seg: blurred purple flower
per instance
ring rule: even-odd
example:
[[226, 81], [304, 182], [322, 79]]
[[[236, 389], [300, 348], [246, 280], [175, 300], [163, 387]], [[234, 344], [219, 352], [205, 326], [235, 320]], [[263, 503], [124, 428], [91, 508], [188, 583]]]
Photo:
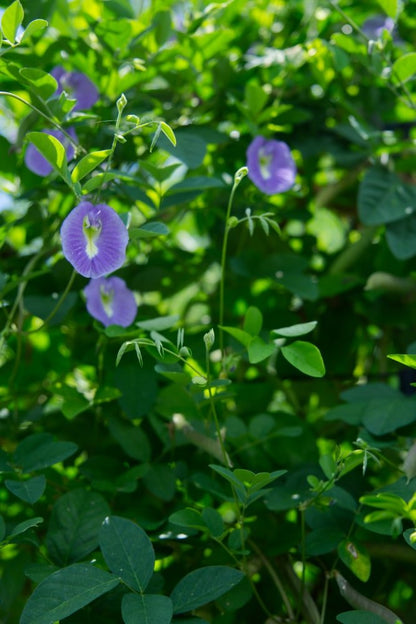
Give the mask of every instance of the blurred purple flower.
[[61, 234], [63, 254], [72, 265], [76, 271], [85, 277], [98, 278], [114, 271], [122, 266], [125, 260], [128, 240], [128, 232], [122, 220], [112, 208], [104, 204], [93, 205], [89, 202], [82, 202], [71, 211], [65, 219], [61, 227]]
[[125, 281], [115, 276], [107, 278], [92, 279], [84, 290], [87, 301], [87, 309], [91, 316], [102, 322], [104, 326], [115, 324], [124, 327], [130, 326], [136, 317], [137, 309], [137, 305], [133, 294], [127, 287]]
[[394, 20], [390, 17], [379, 15], [372, 17], [367, 19], [363, 24], [361, 28], [362, 32], [370, 39], [374, 40], [378, 39], [382, 36], [383, 30], [387, 30], [388, 32], [392, 33], [395, 28], [395, 24]]
[[99, 94], [97, 89], [91, 80], [84, 74], [80, 72], [68, 72], [63, 68], [57, 65], [50, 73], [58, 81], [58, 88], [56, 92], [58, 95], [64, 91], [72, 98], [77, 100], [73, 110], [83, 110], [88, 109], [95, 104], [99, 98]]
[[256, 136], [247, 149], [247, 158], [248, 176], [257, 187], [265, 193], [270, 195], [286, 191], [292, 187], [294, 183], [296, 175], [296, 166], [287, 143], [274, 140], [268, 140], [261, 136]]
[[[29, 143], [25, 153], [24, 160], [27, 167], [33, 172], [40, 176], [44, 177], [50, 174], [53, 170], [52, 165], [46, 160], [32, 143]], [[75, 151], [73, 146], [69, 140], [60, 130], [50, 129], [46, 129], [41, 131], [58, 138], [57, 139], [64, 145], [66, 153], [67, 159], [69, 162], [74, 156]], [[77, 136], [74, 129], [70, 127], [65, 130], [72, 137], [74, 141], [78, 140]]]

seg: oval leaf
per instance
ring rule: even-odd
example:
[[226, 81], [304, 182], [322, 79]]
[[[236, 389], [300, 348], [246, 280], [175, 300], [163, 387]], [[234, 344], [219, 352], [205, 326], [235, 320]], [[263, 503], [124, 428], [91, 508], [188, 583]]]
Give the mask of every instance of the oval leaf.
[[7, 480], [5, 482], [7, 489], [20, 499], [30, 504], [35, 503], [43, 495], [46, 485], [46, 480], [44, 475], [39, 475], [25, 481]]
[[3, 16], [1, 20], [1, 27], [5, 38], [11, 43], [15, 43], [17, 30], [21, 25], [24, 16], [24, 12], [21, 4], [19, 0], [15, 0], [4, 12]]
[[67, 617], [118, 585], [119, 580], [109, 573], [88, 564], [73, 564], [54, 573], [41, 582], [27, 601], [20, 620], [20, 624], [50, 624]]
[[180, 580], [172, 592], [171, 597], [173, 604], [175, 614], [185, 613], [197, 608], [214, 600], [228, 591], [237, 584], [244, 578], [244, 574], [240, 571], [226, 566], [209, 566], [192, 571]]
[[402, 56], [395, 61], [392, 68], [392, 77], [397, 80], [403, 83], [409, 80], [416, 72], [416, 52], [412, 52]]
[[310, 343], [302, 341], [296, 341], [289, 345], [281, 347], [281, 351], [286, 360], [296, 368], [307, 375], [314, 377], [322, 377], [325, 373], [325, 367], [319, 349], [314, 345]]
[[55, 170], [59, 172], [63, 177], [67, 178], [67, 164], [65, 148], [57, 138], [44, 132], [31, 132], [27, 134], [27, 139], [34, 144], [34, 145]]
[[83, 157], [80, 161], [74, 168], [71, 174], [71, 178], [74, 183], [80, 181], [87, 175], [94, 170], [110, 155], [111, 151], [110, 149], [105, 149], [107, 150], [103, 150], [92, 152]]
[[125, 624], [170, 624], [173, 612], [173, 606], [170, 598], [162, 595], [153, 595], [149, 594], [139, 595], [130, 593], [123, 596], [122, 603], [122, 617]]
[[297, 324], [290, 326], [272, 330], [272, 333], [284, 337], [295, 337], [307, 334], [314, 330], [317, 324], [317, 320], [305, 323]]
[[155, 557], [153, 547], [146, 533], [135, 523], [127, 519], [115, 516], [108, 516], [102, 524], [99, 539], [99, 544], [105, 560], [111, 571], [118, 576], [133, 590], [143, 592], [153, 574]]

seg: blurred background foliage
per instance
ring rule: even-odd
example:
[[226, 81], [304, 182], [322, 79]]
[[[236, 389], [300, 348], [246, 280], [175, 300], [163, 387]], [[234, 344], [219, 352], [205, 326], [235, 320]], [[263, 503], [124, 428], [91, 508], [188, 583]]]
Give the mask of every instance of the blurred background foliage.
[[[178, 577], [201, 565], [234, 564], [230, 551], [249, 570], [269, 616], [262, 611], [250, 585], [239, 586], [186, 621], [225, 624], [273, 621], [272, 614], [299, 622], [328, 623], [351, 608], [328, 576], [335, 566], [360, 593], [388, 606], [409, 624], [416, 619], [415, 544], [401, 536], [415, 525], [413, 442], [416, 424], [413, 371], [386, 358], [389, 353], [414, 353], [416, 272], [415, 27], [414, 2], [336, 2], [257, 0], [219, 2], [136, 0], [31, 0], [24, 3], [24, 25], [39, 17], [50, 25], [16, 48], [1, 47], [0, 86], [46, 111], [45, 99], [19, 74], [21, 67], [50, 71], [58, 65], [85, 73], [96, 84], [101, 98], [90, 111], [69, 113], [66, 98], [49, 100], [48, 110], [64, 127], [73, 126], [85, 151], [109, 149], [113, 139], [117, 97], [127, 95], [126, 115], [137, 115], [141, 121], [164, 120], [176, 131], [176, 148], [162, 134], [152, 152], [153, 126], [132, 133], [118, 144], [111, 165], [112, 180], [98, 194], [135, 228], [153, 220], [165, 224], [162, 236], [131, 237], [126, 265], [118, 272], [137, 295], [138, 327], [126, 331], [106, 330], [88, 315], [82, 293], [86, 280], [78, 275], [57, 315], [42, 326], [70, 278], [71, 268], [61, 253], [58, 228], [76, 202], [59, 176], [38, 177], [24, 166], [25, 135], [48, 124], [20, 100], [0, 95], [0, 215], [2, 314], [6, 328], [0, 354], [1, 513], [6, 537], [1, 554], [0, 612], [4, 622], [16, 622], [35, 584], [59, 566], [86, 559], [97, 547], [97, 528], [108, 512], [133, 519], [150, 534], [157, 554], [154, 593], [170, 591]], [[182, 414], [197, 432], [215, 441], [207, 390], [190, 381], [190, 369], [151, 349], [142, 349], [143, 367], [130, 352], [115, 366], [121, 342], [155, 330], [176, 344], [177, 328], [184, 329], [188, 363], [206, 375], [204, 334], [213, 326], [216, 337], [210, 364], [215, 378], [232, 381], [216, 387], [214, 397], [233, 466], [257, 472], [289, 471], [254, 503], [245, 519], [246, 545], [241, 544], [238, 515], [227, 483], [207, 466], [218, 461], [175, 426], [173, 415]], [[226, 333], [227, 358], [222, 366], [218, 346], [220, 262], [226, 211], [234, 173], [246, 163], [246, 148], [257, 134], [287, 142], [299, 169], [294, 188], [283, 194], [266, 196], [246, 177], [236, 191], [232, 214], [238, 218], [272, 213], [281, 233], [265, 231], [255, 219], [230, 230], [226, 265], [224, 325], [242, 329], [250, 307], [262, 311], [261, 339], [274, 346], [271, 356], [255, 362], [236, 338]], [[327, 370], [319, 380], [303, 374], [284, 359], [272, 330], [317, 320], [309, 339], [319, 348]], [[89, 548], [65, 552], [61, 513], [70, 495], [76, 521], [84, 506], [96, 506]], [[188, 506], [198, 512], [213, 507], [227, 526], [226, 550], [208, 533], [168, 519]], [[120, 595], [117, 589], [64, 621], [118, 623]], [[396, 28], [370, 38], [360, 29], [374, 15], [393, 16]], [[34, 446], [65, 442], [74, 446], [45, 450], [45, 462], [21, 461], [33, 451], [18, 446], [30, 437]], [[45, 481], [32, 483], [25, 498], [15, 484], [45, 476]], [[395, 500], [366, 500], [359, 497], [388, 491]], [[91, 175], [83, 190], [96, 197], [96, 181]], [[28, 520], [28, 529], [14, 537], [13, 528]], [[309, 598], [297, 601], [301, 581]], [[284, 590], [276, 592], [276, 577]]]

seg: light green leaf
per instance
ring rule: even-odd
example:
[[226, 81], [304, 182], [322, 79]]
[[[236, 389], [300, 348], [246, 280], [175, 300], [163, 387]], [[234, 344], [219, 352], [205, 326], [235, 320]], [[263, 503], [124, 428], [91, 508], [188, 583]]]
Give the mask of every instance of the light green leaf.
[[380, 5], [384, 12], [390, 17], [394, 19], [395, 19], [400, 11], [401, 7], [401, 3], [400, 0], [377, 0], [379, 5]]
[[71, 174], [71, 178], [74, 183], [81, 180], [92, 171], [96, 169], [110, 154], [112, 150], [108, 149], [107, 150], [103, 150], [92, 152], [83, 157], [77, 164], [74, 168]]
[[248, 333], [252, 336], [257, 336], [260, 332], [262, 327], [263, 321], [263, 317], [261, 311], [257, 308], [251, 305], [247, 310], [244, 321], [243, 330]]
[[300, 341], [296, 341], [289, 345], [281, 347], [282, 354], [288, 362], [303, 373], [313, 377], [322, 377], [325, 373], [325, 367], [319, 349], [314, 345], [308, 342]]
[[109, 516], [104, 521], [101, 528], [99, 539], [99, 544], [105, 560], [111, 571], [118, 576], [134, 591], [143, 592], [148, 584], [153, 573], [155, 558], [153, 547], [148, 537], [142, 528], [130, 520], [115, 516]]
[[34, 144], [34, 145], [54, 169], [67, 181], [69, 177], [65, 148], [57, 138], [44, 132], [29, 132], [27, 135], [27, 139]]
[[173, 606], [170, 598], [163, 595], [141, 594], [134, 594], [130, 593], [124, 595], [122, 601], [122, 617], [125, 624], [170, 624], [173, 612]]
[[40, 583], [28, 600], [21, 616], [20, 624], [50, 624], [67, 617], [118, 585], [119, 579], [105, 571], [88, 564], [73, 564], [50, 575]]
[[416, 369], [416, 355], [410, 354], [389, 354], [391, 355], [387, 355], [387, 357], [402, 364], [411, 368], [412, 368]]
[[170, 126], [165, 122], [161, 120], [160, 124], [161, 130], [163, 133], [168, 139], [172, 144], [172, 145], [176, 147], [176, 138], [174, 132]]
[[11, 43], [14, 44], [16, 39], [16, 34], [19, 27], [20, 27], [24, 17], [24, 11], [22, 6], [19, 0], [15, 0], [10, 6], [6, 8], [1, 20], [1, 26], [4, 37]]
[[416, 52], [412, 52], [402, 56], [397, 59], [393, 65], [392, 70], [392, 78], [397, 81], [404, 83], [414, 76], [416, 72]]
[[220, 326], [220, 328], [229, 334], [234, 338], [241, 343], [247, 348], [252, 340], [252, 335], [245, 331], [238, 328], [231, 327], [227, 326]]
[[272, 333], [284, 337], [295, 337], [307, 334], [314, 330], [317, 325], [317, 321], [310, 321], [312, 322], [303, 323], [277, 329], [272, 330]]
[[241, 571], [225, 566], [209, 566], [192, 571], [180, 580], [171, 593], [171, 597], [173, 604], [175, 614], [181, 614], [193, 610], [214, 600], [231, 589], [241, 581], [244, 575]]
[[44, 475], [40, 475], [24, 481], [10, 480], [5, 480], [5, 485], [9, 491], [22, 500], [30, 504], [34, 504], [43, 495], [46, 485], [46, 480]]
[[354, 573], [357, 578], [363, 582], [365, 582], [369, 579], [371, 571], [371, 560], [365, 548], [361, 545], [348, 539], [346, 539], [338, 544], [338, 555], [345, 565]]
[[276, 350], [276, 346], [273, 344], [268, 344], [263, 341], [260, 337], [256, 336], [250, 342], [248, 346], [248, 351], [249, 361], [252, 365], [260, 362], [266, 359], [272, 355]]
[[134, 240], [137, 239], [146, 239], [153, 238], [159, 236], [167, 236], [170, 232], [169, 228], [162, 222], [155, 222], [146, 223], [138, 228], [131, 228], [129, 232], [130, 234], [130, 238]]
[[44, 29], [48, 26], [48, 22], [46, 20], [42, 19], [35, 19], [30, 22], [26, 28], [22, 36], [21, 41], [23, 41], [29, 38], [34, 34], [40, 30]]
[[18, 71], [25, 81], [30, 85], [31, 89], [36, 95], [45, 100], [51, 96], [58, 89], [58, 84], [55, 78], [51, 75], [37, 68], [22, 68]]

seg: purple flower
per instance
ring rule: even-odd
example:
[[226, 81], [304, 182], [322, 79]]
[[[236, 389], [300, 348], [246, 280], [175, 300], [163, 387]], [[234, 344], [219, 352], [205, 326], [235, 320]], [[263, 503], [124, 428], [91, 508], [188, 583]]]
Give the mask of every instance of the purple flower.
[[[50, 174], [53, 170], [52, 165], [46, 160], [32, 143], [29, 143], [25, 153], [24, 160], [27, 167], [33, 172], [40, 176], [44, 177]], [[42, 131], [57, 138], [64, 146], [66, 152], [67, 160], [70, 161], [74, 156], [75, 151], [73, 146], [67, 137], [59, 130], [52, 129], [42, 130]], [[74, 129], [70, 127], [65, 131], [74, 139], [72, 140], [77, 141], [77, 136]]]
[[87, 301], [87, 309], [91, 316], [102, 322], [104, 326], [115, 324], [124, 327], [130, 326], [136, 317], [137, 309], [137, 305], [133, 294], [127, 287], [124, 280], [115, 276], [107, 278], [92, 279], [84, 290]]
[[122, 220], [112, 208], [104, 204], [93, 205], [89, 202], [82, 202], [69, 213], [61, 227], [61, 236], [63, 253], [67, 260], [72, 264], [76, 271], [85, 277], [97, 278], [110, 273], [121, 267], [125, 261], [128, 238], [128, 232]]
[[77, 100], [73, 110], [82, 110], [89, 109], [99, 98], [99, 94], [96, 87], [86, 75], [80, 72], [68, 72], [63, 68], [57, 65], [50, 73], [58, 81], [58, 88], [56, 92], [58, 95], [64, 91], [72, 98]]
[[383, 30], [387, 30], [388, 32], [392, 33], [395, 27], [395, 21], [390, 17], [379, 15], [370, 18], [365, 21], [362, 26], [361, 29], [366, 36], [370, 39], [374, 40], [378, 39], [382, 36]]
[[247, 149], [247, 158], [248, 176], [257, 187], [265, 193], [270, 195], [286, 191], [292, 187], [294, 183], [296, 175], [296, 167], [289, 148], [286, 143], [274, 140], [268, 140], [261, 136], [256, 136]]

